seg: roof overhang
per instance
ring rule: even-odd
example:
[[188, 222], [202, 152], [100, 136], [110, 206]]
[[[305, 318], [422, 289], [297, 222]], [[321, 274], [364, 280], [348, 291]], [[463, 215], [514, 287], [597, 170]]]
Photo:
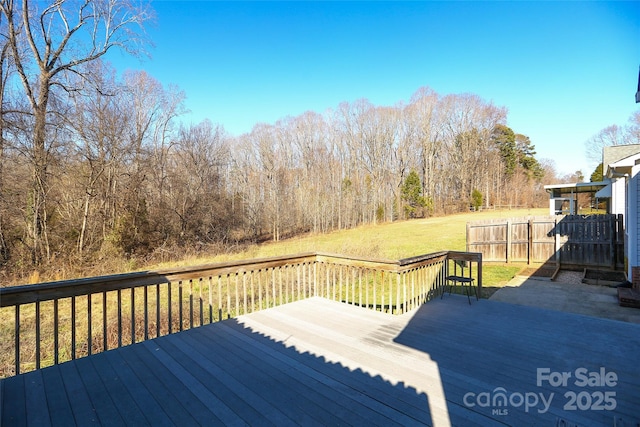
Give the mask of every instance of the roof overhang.
[[612, 177], [624, 175], [631, 174], [632, 168], [640, 163], [640, 153], [638, 153], [620, 160], [612, 164], [608, 165], [607, 170], [607, 177], [611, 178]]
[[594, 193], [608, 186], [611, 183], [608, 181], [602, 181], [598, 182], [585, 182], [581, 183], [559, 184], [545, 185], [543, 189], [559, 198], [561, 194], [590, 193]]
[[613, 185], [609, 184], [608, 185], [601, 189], [595, 193], [595, 197], [599, 199], [606, 198], [611, 198], [612, 196], [612, 186]]

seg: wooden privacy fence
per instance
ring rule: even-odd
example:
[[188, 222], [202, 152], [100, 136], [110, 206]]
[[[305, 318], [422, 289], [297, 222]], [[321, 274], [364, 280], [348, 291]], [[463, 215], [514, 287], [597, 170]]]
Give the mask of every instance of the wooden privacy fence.
[[443, 289], [450, 263], [476, 263], [475, 276], [480, 291], [482, 284], [482, 255], [460, 252], [439, 252], [396, 261], [366, 259], [319, 253], [310, 253], [207, 265], [194, 267], [88, 278], [4, 288], [0, 288], [0, 377], [40, 368], [130, 344], [313, 296], [318, 296], [395, 314], [404, 313], [429, 300]]
[[531, 217], [475, 221], [467, 223], [467, 251], [482, 253], [484, 261], [540, 263], [553, 262], [559, 265], [586, 267], [602, 267], [616, 269], [624, 269], [624, 232], [622, 215], [578, 215]]

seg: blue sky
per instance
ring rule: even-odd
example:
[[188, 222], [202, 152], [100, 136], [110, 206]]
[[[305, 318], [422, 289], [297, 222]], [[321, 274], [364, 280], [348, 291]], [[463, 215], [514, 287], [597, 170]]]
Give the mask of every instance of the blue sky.
[[148, 30], [155, 47], [150, 49], [151, 58], [142, 61], [111, 52], [107, 58], [119, 71], [142, 68], [165, 85], [175, 84], [187, 94], [186, 106], [192, 111], [184, 120], [195, 123], [207, 118], [223, 125], [232, 136], [248, 132], [259, 122], [275, 123], [278, 119], [310, 110], [321, 113], [343, 102], [365, 98], [377, 105], [393, 105], [408, 100], [417, 89], [427, 85], [440, 94], [473, 93], [509, 110], [507, 125], [531, 138], [540, 158], [553, 159], [560, 173], [569, 173], [581, 168], [588, 178], [596, 165], [586, 163], [584, 141], [611, 123], [623, 125], [638, 107], [634, 102], [640, 63], [640, 2], [618, 2], [282, 2], [155, 1], [157, 23]]

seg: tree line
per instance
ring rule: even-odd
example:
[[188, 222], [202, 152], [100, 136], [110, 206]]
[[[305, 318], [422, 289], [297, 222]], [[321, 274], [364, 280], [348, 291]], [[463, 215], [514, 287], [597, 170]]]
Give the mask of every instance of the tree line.
[[619, 125], [615, 124], [605, 127], [588, 139], [585, 143], [585, 149], [587, 158], [593, 165], [597, 165], [589, 178], [591, 182], [603, 181], [605, 171], [603, 169], [603, 151], [604, 147], [621, 145], [640, 144], [640, 110], [636, 110], [629, 118], [625, 125]]
[[101, 58], [110, 48], [139, 53], [144, 43], [142, 24], [152, 16], [152, 11], [123, 1], [34, 3], [0, 0], [0, 98], [0, 263], [6, 276], [61, 265], [93, 265], [111, 258], [173, 258], [186, 251], [223, 250], [249, 242], [283, 238], [307, 232], [327, 232], [372, 223], [466, 211], [471, 207], [499, 205], [536, 206], [547, 200], [541, 182], [552, 170], [536, 160], [533, 142], [506, 126], [507, 111], [472, 94], [442, 95], [426, 87], [418, 89], [408, 102], [390, 106], [376, 106], [365, 99], [343, 103], [323, 113], [309, 112], [268, 124], [258, 124], [247, 134], [234, 137], [213, 121], [185, 124], [181, 118], [186, 111], [184, 93], [177, 87], [165, 86], [143, 71], [128, 71], [121, 75]]

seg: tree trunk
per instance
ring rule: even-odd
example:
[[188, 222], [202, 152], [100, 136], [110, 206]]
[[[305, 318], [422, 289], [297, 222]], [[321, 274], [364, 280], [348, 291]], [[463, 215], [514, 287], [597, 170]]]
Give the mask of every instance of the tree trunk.
[[39, 265], [42, 261], [49, 258], [49, 250], [46, 237], [47, 226], [46, 207], [48, 163], [46, 145], [46, 116], [49, 97], [50, 84], [46, 76], [40, 76], [40, 91], [34, 111], [33, 148], [33, 160], [32, 205], [30, 210], [31, 220], [31, 239], [32, 261], [35, 265]]

